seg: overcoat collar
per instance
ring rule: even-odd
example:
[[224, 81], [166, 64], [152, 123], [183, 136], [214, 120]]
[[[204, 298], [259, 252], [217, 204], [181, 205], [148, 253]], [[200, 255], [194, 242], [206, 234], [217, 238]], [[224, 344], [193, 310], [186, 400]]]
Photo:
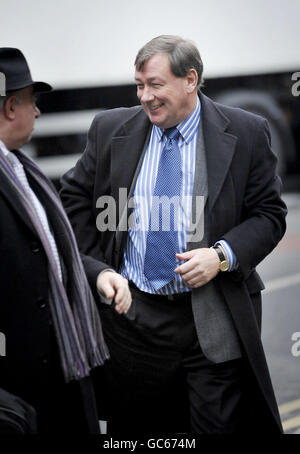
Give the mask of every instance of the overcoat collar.
[[[34, 234], [37, 234], [36, 230], [32, 222], [20, 200], [14, 187], [4, 173], [0, 170], [0, 192], [10, 204], [12, 208], [15, 212], [20, 218]], [[26, 168], [24, 167], [25, 172], [27, 176], [30, 186], [39, 199], [46, 211], [48, 216], [50, 210], [52, 206], [47, 197], [45, 197], [44, 191], [40, 188], [31, 176], [32, 175], [26, 173]], [[14, 150], [11, 151], [14, 153]]]

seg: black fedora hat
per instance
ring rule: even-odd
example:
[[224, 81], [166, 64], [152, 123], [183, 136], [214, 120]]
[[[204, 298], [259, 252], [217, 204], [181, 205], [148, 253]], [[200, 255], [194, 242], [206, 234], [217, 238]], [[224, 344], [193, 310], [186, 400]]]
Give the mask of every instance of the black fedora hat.
[[15, 48], [3, 47], [5, 48], [0, 48], [0, 72], [4, 74], [5, 78], [5, 84], [6, 92], [16, 91], [33, 85], [34, 92], [39, 92], [50, 91], [53, 89], [49, 84], [42, 82], [33, 81], [28, 64], [23, 54], [19, 49]]

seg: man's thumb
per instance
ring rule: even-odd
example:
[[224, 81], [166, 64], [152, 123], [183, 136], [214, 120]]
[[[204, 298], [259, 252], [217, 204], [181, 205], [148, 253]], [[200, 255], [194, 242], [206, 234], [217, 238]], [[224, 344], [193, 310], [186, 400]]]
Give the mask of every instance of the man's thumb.
[[115, 296], [115, 292], [114, 288], [112, 284], [109, 280], [104, 281], [101, 286], [101, 291], [106, 297], [106, 298], [110, 299], [114, 297]]

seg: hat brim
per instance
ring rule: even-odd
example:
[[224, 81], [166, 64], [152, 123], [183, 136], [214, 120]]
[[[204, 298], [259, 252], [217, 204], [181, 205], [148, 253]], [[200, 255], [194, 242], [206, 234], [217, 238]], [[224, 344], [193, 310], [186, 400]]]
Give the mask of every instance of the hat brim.
[[29, 82], [18, 84], [17, 84], [6, 89], [6, 92], [9, 93], [15, 91], [21, 90], [30, 86], [34, 87], [33, 88], [34, 93], [47, 92], [52, 91], [52, 86], [44, 82], [36, 81], [38, 82], [31, 81], [27, 81]]
[[43, 92], [47, 92], [52, 91], [52, 86], [44, 82], [34, 82], [33, 85], [33, 89], [35, 93]]

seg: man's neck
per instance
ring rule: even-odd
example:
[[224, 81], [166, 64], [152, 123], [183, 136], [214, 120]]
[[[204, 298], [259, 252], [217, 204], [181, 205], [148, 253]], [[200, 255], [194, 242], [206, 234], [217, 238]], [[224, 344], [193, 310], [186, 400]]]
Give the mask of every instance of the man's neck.
[[191, 98], [190, 102], [185, 114], [182, 119], [179, 123], [180, 123], [190, 116], [194, 111], [196, 108], [198, 99], [198, 95], [196, 92], [196, 95]]
[[13, 147], [10, 141], [5, 132], [6, 131], [0, 131], [0, 140], [9, 151], [15, 148], [16, 147]]

